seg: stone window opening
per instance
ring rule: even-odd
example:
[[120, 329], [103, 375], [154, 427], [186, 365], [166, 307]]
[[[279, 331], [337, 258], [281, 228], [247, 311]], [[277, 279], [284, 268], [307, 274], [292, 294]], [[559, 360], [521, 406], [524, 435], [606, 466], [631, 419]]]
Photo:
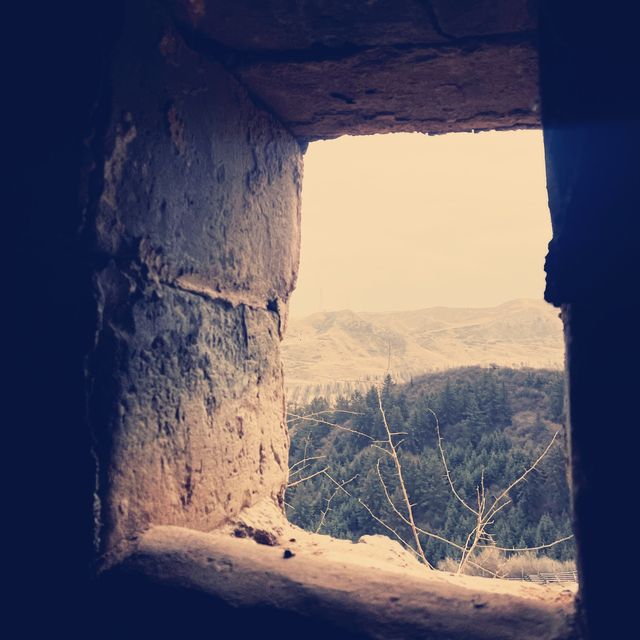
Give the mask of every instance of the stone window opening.
[[[415, 467], [427, 455], [437, 477], [444, 472], [437, 452], [435, 427], [417, 415], [418, 401], [407, 385], [435, 394], [428, 408], [438, 410], [440, 377], [457, 386], [464, 375], [476, 382], [491, 377], [490, 387], [502, 384], [505, 396], [512, 376], [538, 375], [537, 371], [515, 374], [520, 367], [539, 368], [554, 401], [553, 426], [542, 419], [547, 400], [525, 410], [524, 399], [510, 401], [511, 429], [522, 429], [537, 442], [526, 454], [532, 464], [557, 431], [555, 446], [551, 446], [553, 476], [559, 479], [561, 491], [553, 491], [557, 501], [538, 508], [546, 529], [544, 544], [570, 538], [570, 509], [563, 450], [562, 375], [564, 348], [559, 313], [543, 301], [543, 258], [550, 237], [541, 132], [463, 133], [431, 138], [407, 134], [342, 139], [312, 144], [306, 154], [303, 199], [301, 268], [296, 291], [292, 294], [287, 332], [282, 346], [291, 441], [289, 486], [286, 498], [287, 515], [297, 526], [354, 540], [373, 533], [389, 537], [400, 565], [410, 564], [415, 548], [408, 525], [391, 512], [389, 502], [372, 489], [388, 490], [404, 514], [406, 507], [392, 469], [383, 486], [376, 477], [376, 463], [389, 461], [377, 447], [387, 447], [374, 388], [390, 375], [390, 393], [409, 394], [409, 408], [384, 407], [391, 431], [400, 431], [409, 457], [403, 464], [408, 487], [429, 502], [413, 479]], [[536, 546], [529, 531], [504, 532], [515, 515], [507, 510], [499, 519], [499, 546], [517, 547]], [[445, 551], [452, 571], [458, 551], [422, 534], [420, 545], [433, 565]], [[575, 565], [549, 560], [542, 572], [569, 571], [573, 580]], [[447, 350], [441, 339], [455, 336], [466, 349], [463, 356]], [[494, 315], [499, 319], [487, 343], [482, 343], [483, 322]], [[570, 558], [570, 539], [553, 549], [554, 557]], [[448, 447], [457, 447], [454, 431], [440, 427]], [[381, 429], [375, 451], [369, 446], [372, 424]], [[421, 424], [420, 438], [431, 444], [424, 452], [410, 424]], [[463, 332], [470, 323], [477, 327], [468, 344]], [[453, 540], [443, 529], [444, 521], [430, 531]], [[485, 483], [498, 483], [508, 479], [485, 476]], [[507, 324], [515, 342], [499, 332]], [[454, 467], [452, 475], [460, 480], [463, 470]], [[402, 558], [402, 548], [410, 551], [408, 561]], [[538, 574], [531, 561], [527, 574]], [[461, 373], [455, 367], [477, 367]], [[493, 308], [492, 296], [503, 303]], [[346, 446], [352, 458], [340, 453]], [[557, 536], [555, 518], [562, 524]], [[431, 386], [421, 378], [431, 375]], [[443, 370], [439, 355], [448, 362]]]
[[[11, 194], [16, 195], [9, 243], [19, 256], [8, 281], [17, 284], [11, 402], [17, 416], [6, 433], [15, 438], [16, 530], [25, 550], [16, 554], [31, 597], [20, 621], [26, 637], [42, 637], [60, 628], [65, 637], [174, 637], [212, 628], [212, 619], [245, 637], [289, 632], [299, 637], [622, 638], [635, 623], [630, 592], [610, 587], [611, 559], [600, 545], [611, 538], [610, 514], [626, 513], [634, 498], [637, 447], [631, 446], [637, 415], [637, 341], [638, 113], [636, 24], [629, 7], [608, 10], [575, 0], [446, 0], [351, 3], [220, 0], [143, 0], [136, 2], [77, 3], [70, 12], [48, 4], [11, 21], [19, 35], [13, 127]], [[418, 131], [429, 134], [542, 127], [553, 234], [546, 260], [545, 299], [561, 310], [565, 333], [570, 471], [580, 582], [579, 598], [547, 600], [526, 586], [507, 594], [493, 584], [401, 575], [350, 548], [348, 561], [330, 550], [301, 554], [259, 532], [289, 531], [281, 515], [287, 447], [280, 345], [299, 262], [300, 198], [304, 150], [309, 142], [348, 135]]]
[[[379, 627], [386, 629], [385, 633], [396, 633], [395, 629], [409, 626], [416, 635], [442, 626], [444, 634], [459, 633], [473, 625], [475, 617], [485, 618], [488, 610], [492, 612], [485, 628], [476, 630], [478, 638], [515, 632], [520, 638], [535, 633], [543, 626], [545, 634], [556, 634], [569, 624], [573, 614], [573, 594], [523, 583], [517, 584], [470, 577], [453, 577], [441, 572], [428, 572], [393, 542], [375, 537], [357, 544], [302, 530], [289, 524], [284, 514], [284, 492], [280, 488], [275, 494], [232, 510], [222, 525], [203, 533], [189, 528], [154, 526], [137, 542], [135, 552], [126, 559], [124, 569], [151, 581], [172, 584], [176, 579], [174, 569], [183, 572], [177, 582], [227, 603], [231, 601], [250, 611], [263, 608], [262, 594], [267, 587], [278, 611], [286, 610], [287, 624], [309, 614], [309, 597], [315, 601], [312, 615], [320, 624], [320, 628], [339, 628], [346, 637], [369, 637]], [[228, 297], [223, 303], [242, 311], [242, 332], [245, 348], [251, 344], [250, 314], [256, 313], [245, 300], [231, 301]], [[185, 480], [181, 504], [188, 508], [198, 481], [197, 472]], [[233, 428], [245, 441], [254, 426], [236, 413]], [[182, 277], [179, 286], [190, 292], [218, 299], [186, 277]], [[268, 478], [265, 449], [259, 444], [258, 470]], [[268, 301], [265, 316], [280, 316], [280, 304]], [[270, 333], [275, 338], [282, 337], [281, 320]], [[281, 457], [280, 469], [289, 467], [285, 450], [277, 456]], [[465, 611], [455, 619], [450, 618], [451, 606]], [[327, 589], [338, 593], [337, 600], [321, 596]], [[247, 583], [261, 585], [256, 589], [245, 590]], [[359, 587], [354, 593], [350, 586], [355, 582]]]

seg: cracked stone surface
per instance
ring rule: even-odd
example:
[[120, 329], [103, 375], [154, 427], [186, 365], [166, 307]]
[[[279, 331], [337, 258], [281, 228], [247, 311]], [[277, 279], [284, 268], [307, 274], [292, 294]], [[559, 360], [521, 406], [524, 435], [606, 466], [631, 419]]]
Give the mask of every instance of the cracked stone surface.
[[237, 78], [300, 139], [307, 140], [336, 137], [343, 134], [366, 134], [405, 131], [440, 133], [459, 131], [537, 127], [541, 123], [538, 111], [538, 63], [536, 41], [535, 2], [528, 0], [419, 0], [348, 2], [310, 0], [296, 4], [294, 11], [289, 4], [278, 0], [262, 2], [175, 1], [176, 17], [193, 46], [225, 62]]
[[500, 33], [515, 33], [525, 31], [534, 30], [537, 25], [536, 15], [537, 5], [536, 0], [431, 0], [433, 11], [442, 32], [451, 38], [482, 36]]
[[[112, 255], [134, 256], [144, 267], [148, 276], [170, 283], [180, 278], [191, 288], [223, 297], [247, 301], [256, 306], [266, 306], [268, 300], [287, 299], [294, 286], [298, 264], [298, 246], [294, 240], [299, 233], [299, 196], [302, 174], [300, 147], [287, 131], [265, 111], [255, 107], [244, 90], [217, 62], [208, 60], [188, 49], [170, 24], [159, 24], [147, 39], [127, 45], [127, 33], [114, 61], [113, 116], [104, 143], [106, 155], [102, 190], [95, 224], [98, 249]], [[127, 75], [118, 71], [127, 66]]]
[[284, 419], [284, 395], [279, 345], [286, 320], [287, 300], [294, 286], [298, 268], [302, 158], [299, 144], [279, 122], [252, 102], [244, 88], [218, 64], [188, 49], [166, 15], [145, 12], [131, 7], [112, 60], [112, 78], [105, 128], [95, 135], [94, 182], [100, 187], [84, 221], [94, 256], [95, 343], [87, 358], [88, 402], [97, 471], [94, 514], [99, 551], [107, 556], [127, 546], [134, 535], [155, 523], [177, 524], [198, 529], [211, 529], [256, 500], [266, 498], [278, 505], [287, 476], [288, 437]]
[[418, 131], [429, 133], [491, 129], [524, 128], [538, 126], [537, 99], [537, 55], [533, 43], [506, 39], [489, 45], [475, 43], [463, 49], [452, 47], [416, 47], [401, 49], [389, 47], [370, 49], [342, 59], [284, 63], [264, 62], [240, 66], [237, 71], [243, 81], [259, 93], [268, 77], [265, 98], [270, 106], [297, 136], [311, 138], [330, 138], [342, 133], [357, 134]]
[[364, 46], [394, 44], [402, 42], [436, 42], [445, 40], [431, 20], [429, 3], [412, 0], [376, 0], [365, 2], [358, 0], [307, 0], [295, 4], [279, 0], [257, 2], [250, 0], [235, 0], [219, 2], [204, 0], [197, 2], [177, 0], [176, 5], [178, 18], [192, 26], [212, 40], [233, 49], [244, 51], [276, 51], [302, 50], [320, 46], [337, 47], [348, 45]]
[[[305, 532], [291, 525], [271, 509], [260, 506], [251, 513], [242, 515], [226, 529], [205, 534], [176, 527], [155, 527], [143, 535], [129, 556], [103, 577], [113, 593], [127, 601], [127, 588], [135, 592], [136, 611], [146, 628], [155, 620], [163, 632], [175, 621], [182, 630], [186, 622], [197, 628], [214, 620], [219, 627], [230, 618], [237, 637], [254, 637], [263, 628], [273, 628], [285, 636], [306, 628], [306, 638], [340, 637], [350, 640], [405, 638], [513, 640], [568, 640], [573, 637], [574, 593], [560, 586], [545, 586], [449, 574], [424, 568], [397, 543], [384, 536], [365, 536], [357, 543]], [[155, 612], [166, 588], [172, 605], [160, 615], [146, 616], [143, 603], [149, 599]], [[238, 524], [243, 524], [253, 535], [237, 536]], [[183, 600], [176, 599], [174, 588], [179, 587]], [[181, 611], [181, 602], [189, 607]]]
[[[283, 395], [279, 348], [278, 318], [275, 312], [239, 305], [235, 307], [163, 285], [137, 285], [133, 294], [116, 286], [128, 281], [114, 266], [97, 275], [99, 289], [105, 293], [104, 322], [93, 357], [95, 389], [92, 398], [100, 454], [110, 453], [110, 460], [104, 459], [101, 521], [104, 549], [114, 549], [132, 534], [160, 521], [203, 529], [212, 528], [258, 499], [267, 497], [277, 505], [287, 473], [288, 441], [283, 416]], [[127, 308], [126, 316], [121, 318], [114, 308]]]

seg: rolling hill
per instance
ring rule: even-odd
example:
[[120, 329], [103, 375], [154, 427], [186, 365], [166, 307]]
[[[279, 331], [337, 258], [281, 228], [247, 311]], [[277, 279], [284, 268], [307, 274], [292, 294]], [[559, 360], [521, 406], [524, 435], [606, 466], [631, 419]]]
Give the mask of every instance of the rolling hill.
[[542, 300], [520, 299], [489, 308], [460, 308], [436, 307], [413, 311], [385, 313], [342, 311], [315, 313], [303, 319], [291, 319], [281, 348], [289, 401], [304, 402], [312, 395], [336, 396], [360, 387], [366, 387], [389, 370], [399, 383], [421, 373], [468, 365], [494, 365], [517, 367], [562, 368], [564, 353], [561, 322], [558, 311]]

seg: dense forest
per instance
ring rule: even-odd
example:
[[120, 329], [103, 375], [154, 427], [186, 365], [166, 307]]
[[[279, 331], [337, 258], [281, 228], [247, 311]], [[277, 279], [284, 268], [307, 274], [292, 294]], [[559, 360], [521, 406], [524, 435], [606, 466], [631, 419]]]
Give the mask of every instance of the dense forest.
[[[379, 401], [392, 431], [417, 526], [463, 546], [474, 527], [474, 515], [451, 493], [438, 446], [435, 413], [452, 479], [460, 496], [470, 504], [476, 504], [478, 487], [484, 485], [487, 502], [497, 497], [539, 457], [563, 423], [563, 380], [561, 372], [550, 370], [469, 367], [425, 375], [404, 384], [394, 384], [389, 375], [379, 390], [356, 391], [329, 404], [324, 398], [315, 398], [309, 405], [288, 407], [291, 442], [290, 465], [291, 475], [286, 497], [289, 520], [303, 528], [354, 540], [365, 534], [390, 534], [381, 521], [407, 540], [411, 540], [411, 531], [390, 505], [384, 487], [402, 514], [403, 496], [395, 465], [378, 443], [387, 437]], [[561, 432], [538, 466], [508, 493], [509, 503], [492, 519], [484, 544], [508, 548], [538, 547], [571, 534], [563, 437]], [[423, 535], [425, 554], [432, 564], [459, 555], [455, 548], [443, 541]], [[573, 559], [573, 540], [536, 551], [537, 555], [563, 560]]]

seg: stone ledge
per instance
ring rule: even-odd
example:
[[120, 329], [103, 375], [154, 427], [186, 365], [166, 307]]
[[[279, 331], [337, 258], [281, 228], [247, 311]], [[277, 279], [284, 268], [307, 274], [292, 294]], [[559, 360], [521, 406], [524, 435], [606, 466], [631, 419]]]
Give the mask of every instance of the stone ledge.
[[[105, 573], [116, 593], [119, 585], [141, 584], [180, 593], [181, 602], [191, 600], [206, 604], [198, 611], [215, 626], [221, 621], [220, 606], [224, 608], [225, 625], [235, 618], [245, 627], [249, 618], [259, 626], [259, 612], [273, 616], [284, 626], [279, 631], [286, 634], [288, 618], [314, 629], [329, 629], [339, 637], [387, 639], [391, 638], [476, 639], [560, 640], [574, 637], [573, 627], [574, 597], [561, 589], [479, 578], [461, 577], [429, 571], [416, 564], [402, 569], [393, 566], [379, 544], [354, 544], [296, 530], [302, 538], [272, 540], [269, 545], [255, 543], [253, 539], [235, 537], [227, 532], [206, 533], [170, 526], [157, 526], [141, 536], [134, 551], [120, 563]], [[280, 533], [290, 536], [292, 527]], [[134, 597], [142, 597], [138, 586]], [[188, 623], [195, 625], [192, 612]]]
[[194, 50], [223, 63], [261, 105], [271, 111], [301, 142], [351, 135], [400, 132], [417, 132], [432, 134], [480, 130], [535, 128], [540, 126], [538, 103], [537, 13], [535, 3], [528, 0], [381, 0], [362, 2], [315, 0], [295, 3], [297, 7], [278, 1], [174, 0], [177, 27]]
[[238, 64], [233, 71], [238, 78], [274, 112], [294, 135], [310, 140], [332, 138], [343, 134], [360, 135], [396, 132], [419, 132], [431, 134], [477, 130], [534, 128], [539, 126], [537, 74], [538, 70], [537, 47], [532, 36], [504, 37], [491, 42], [463, 46], [394, 48], [380, 47], [358, 52], [346, 58], [303, 61], [264, 60]]

